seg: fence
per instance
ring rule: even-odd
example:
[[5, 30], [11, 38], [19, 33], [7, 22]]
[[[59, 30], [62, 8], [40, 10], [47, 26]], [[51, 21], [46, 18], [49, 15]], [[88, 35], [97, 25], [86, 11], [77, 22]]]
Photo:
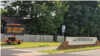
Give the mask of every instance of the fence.
[[[25, 34], [23, 35], [16, 35], [16, 39], [19, 39], [24, 41], [25, 42], [53, 42], [53, 35], [35, 35]], [[61, 42], [64, 41], [64, 37], [62, 36], [57, 36], [57, 42]], [[3, 41], [3, 37], [9, 37], [14, 35], [7, 35], [1, 34], [1, 41]], [[62, 41], [62, 39], [63, 39], [63, 40]]]

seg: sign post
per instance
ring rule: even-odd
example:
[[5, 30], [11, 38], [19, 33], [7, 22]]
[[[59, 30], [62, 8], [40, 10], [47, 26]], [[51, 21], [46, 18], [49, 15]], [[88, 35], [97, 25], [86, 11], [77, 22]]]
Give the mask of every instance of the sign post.
[[[65, 25], [62, 25], [62, 36], [64, 36], [65, 29], [66, 29]], [[63, 39], [62, 37], [62, 41], [63, 43]]]

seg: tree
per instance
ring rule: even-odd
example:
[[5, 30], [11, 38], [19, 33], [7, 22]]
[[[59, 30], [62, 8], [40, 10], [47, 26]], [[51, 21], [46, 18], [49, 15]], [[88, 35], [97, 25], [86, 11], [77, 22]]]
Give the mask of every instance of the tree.
[[1, 13], [0, 11], [1, 15], [5, 12], [6, 12], [6, 10], [2, 8], [1, 9]]
[[[2, 26], [3, 28], [2, 23], [2, 19], [0, 17], [0, 33], [3, 32], [3, 31]], [[7, 11], [4, 9], [0, 8], [0, 16], [4, 16], [2, 15]]]
[[[4, 16], [3, 15], [6, 11], [7, 13], [6, 9], [4, 9], [0, 8], [0, 16]], [[2, 19], [0, 17], [0, 29], [2, 26], [2, 21], [1, 23]]]
[[[93, 34], [97, 32], [95, 31], [99, 31], [96, 29], [98, 29], [97, 25], [99, 24], [99, 20], [98, 22], [99, 18], [97, 18], [97, 14], [98, 16], [97, 12], [98, 6], [98, 2], [97, 1], [91, 2], [87, 2], [83, 1], [85, 2], [81, 1], [78, 2], [76, 1], [72, 2], [68, 2], [69, 5], [70, 3], [69, 7], [69, 11], [67, 12], [66, 13], [64, 17], [66, 26], [67, 26], [66, 29], [67, 27], [66, 32], [67, 36], [87, 36], [85, 35], [89, 36], [90, 31], [92, 35]], [[88, 33], [88, 35], [86, 34], [84, 33]]]
[[[26, 27], [27, 33], [36, 34], [54, 34], [56, 29], [60, 27], [63, 23], [64, 22], [63, 17], [64, 14], [63, 13], [67, 11], [68, 6], [65, 6], [64, 2], [60, 1], [44, 1], [46, 2], [42, 1], [34, 1], [36, 2], [28, 1], [19, 2], [21, 1], [17, 2], [15, 2], [11, 3], [11, 6], [7, 6], [7, 8], [6, 8], [8, 12], [8, 13], [12, 13], [11, 14], [7, 14], [6, 12], [6, 16], [14, 17], [18, 17], [22, 19], [27, 16], [29, 15], [30, 16], [29, 19], [31, 20], [29, 24], [25, 25], [28, 27]], [[54, 17], [52, 14], [53, 12], [55, 15]]]

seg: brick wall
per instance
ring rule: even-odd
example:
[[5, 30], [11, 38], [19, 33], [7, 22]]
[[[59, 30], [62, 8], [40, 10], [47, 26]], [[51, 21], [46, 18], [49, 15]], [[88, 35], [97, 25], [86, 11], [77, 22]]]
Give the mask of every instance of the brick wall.
[[96, 44], [90, 44], [78, 45], [69, 45], [69, 42], [67, 41], [63, 42], [57, 49], [58, 50], [70, 49], [74, 49], [87, 47], [100, 46], [100, 43], [98, 39], [96, 42]]

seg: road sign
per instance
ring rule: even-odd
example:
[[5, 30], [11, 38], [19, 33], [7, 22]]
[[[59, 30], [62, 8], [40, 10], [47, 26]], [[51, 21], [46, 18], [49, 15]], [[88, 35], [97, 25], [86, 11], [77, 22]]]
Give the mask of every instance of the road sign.
[[65, 31], [66, 30], [62, 30], [63, 34]]
[[62, 29], [65, 29], [66, 28], [64, 24], [62, 27]]
[[66, 32], [65, 31], [66, 28], [64, 24], [62, 27], [62, 32]]
[[24, 35], [25, 31], [25, 26], [18, 26], [6, 25], [4, 31], [5, 29], [5, 34], [10, 35]]
[[[65, 25], [62, 25], [62, 36], [64, 36], [65, 29], [66, 29]], [[63, 39], [62, 37], [62, 41], [63, 43]]]

